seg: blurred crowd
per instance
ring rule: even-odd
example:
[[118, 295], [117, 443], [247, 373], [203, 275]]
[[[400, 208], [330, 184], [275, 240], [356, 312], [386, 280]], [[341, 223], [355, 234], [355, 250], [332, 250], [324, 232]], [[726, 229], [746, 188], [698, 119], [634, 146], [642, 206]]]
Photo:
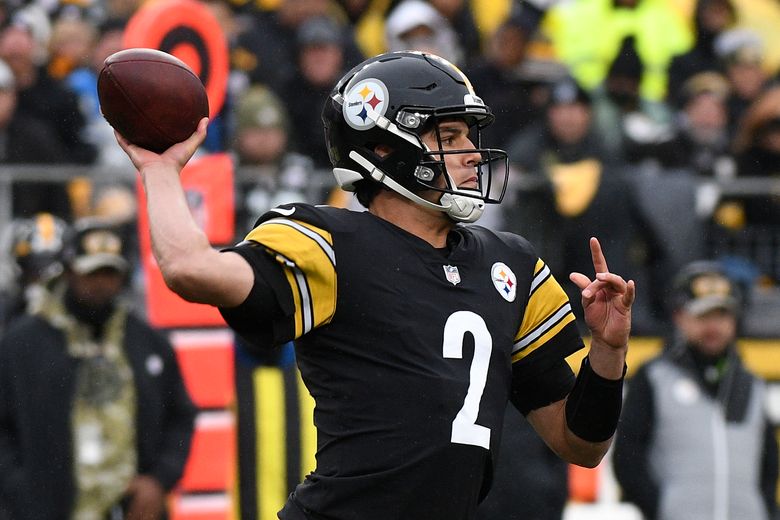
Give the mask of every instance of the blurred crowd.
[[[681, 308], [671, 276], [695, 259], [717, 260], [740, 295], [740, 312], [718, 314], [720, 321], [733, 325], [716, 356], [680, 355], [670, 364], [692, 364], [705, 375], [701, 394], [726, 395], [732, 415], [741, 401], [719, 386], [742, 368], [722, 369], [736, 334], [780, 337], [780, 75], [780, 3], [767, 0], [205, 0], [228, 42], [230, 66], [225, 104], [212, 121], [201, 154], [228, 153], [235, 164], [235, 241], [240, 241], [261, 214], [279, 204], [296, 201], [360, 208], [334, 182], [320, 118], [322, 104], [339, 77], [365, 57], [389, 50], [414, 49], [436, 53], [460, 66], [497, 118], [484, 132], [482, 146], [507, 150], [511, 165], [510, 185], [501, 207], [489, 207], [478, 224], [513, 231], [529, 238], [577, 307], [580, 298], [567, 273], [592, 269], [587, 237], [598, 236], [613, 271], [635, 279], [639, 289], [634, 311], [634, 334], [681, 338], [671, 317]], [[28, 420], [25, 407], [0, 402], [0, 420], [14, 433], [16, 416], [31, 432], [50, 431], [61, 441], [72, 435], [79, 450], [37, 450], [32, 460], [47, 469], [51, 452], [71, 454], [55, 467], [76, 469], [68, 504], [41, 500], [39, 508], [30, 508], [31, 495], [19, 492], [13, 502], [0, 505], [0, 518], [45, 518], [42, 506], [91, 512], [106, 505], [83, 500], [93, 475], [112, 470], [109, 480], [120, 482], [103, 500], [115, 509], [162, 510], [162, 497], [181, 474], [192, 431], [192, 404], [184, 397], [169, 347], [132, 316], [142, 298], [126, 301], [124, 292], [142, 292], [137, 239], [137, 202], [133, 177], [116, 173], [132, 168], [100, 113], [96, 81], [105, 57], [121, 49], [129, 20], [146, 3], [141, 0], [5, 0], [0, 3], [0, 170], [13, 174], [11, 222], [0, 222], [0, 339], [9, 345], [0, 384], [24, 384], [51, 391], [53, 396], [17, 390], [47, 403], [71, 395], [78, 405], [73, 415], [57, 414], [58, 431]], [[527, 480], [523, 503], [558, 518], [567, 498], [567, 465], [552, 469], [549, 453], [519, 416], [507, 417], [507, 442], [523, 448], [502, 450], [523, 459], [523, 465], [499, 465], [496, 487]], [[64, 323], [80, 334], [66, 340], [86, 368], [78, 372], [59, 361], [67, 350], [49, 339], [35, 339]], [[158, 413], [156, 393], [142, 401], [156, 405], [136, 411], [127, 405], [133, 393], [159, 389], [159, 395], [173, 396], [170, 416]], [[655, 508], [654, 483], [638, 481], [639, 496], [624, 479], [627, 496], [646, 510]], [[41, 359], [20, 355], [39, 342], [60, 349], [45, 361], [60, 371], [37, 373]], [[258, 360], [237, 361], [237, 387], [254, 399], [244, 381], [253, 381]], [[105, 289], [104, 298], [85, 309], [73, 303], [84, 284]], [[96, 407], [83, 387], [111, 380], [121, 381]], [[483, 518], [510, 518], [498, 492], [485, 504]], [[85, 172], [64, 182], [33, 173], [65, 166]], [[135, 414], [154, 425], [137, 430], [112, 426], [113, 409], [129, 424]], [[159, 430], [176, 441], [169, 452], [146, 450]], [[127, 356], [80, 348], [101, 342], [111, 347], [127, 338]], [[117, 451], [138, 459], [137, 475], [125, 470], [134, 460], [109, 461]], [[35, 488], [6, 471], [10, 491]], [[4, 468], [28, 456], [6, 450], [0, 456]], [[91, 438], [104, 428], [132, 434], [128, 437]], [[293, 374], [291, 361], [268, 360]], [[31, 476], [44, 492], [58, 487]], [[629, 427], [626, 453], [636, 456]], [[65, 383], [36, 385], [35, 376]], [[6, 328], [15, 318], [27, 328]], [[126, 450], [138, 438], [142, 449]], [[641, 478], [644, 473], [630, 470], [627, 477]], [[18, 357], [27, 365], [9, 364]]]
[[[780, 335], [776, 320], [761, 320], [759, 311], [780, 304], [780, 197], [775, 183], [780, 171], [780, 87], [778, 83], [780, 4], [754, 0], [211, 0], [205, 2], [221, 25], [229, 46], [230, 62], [227, 97], [221, 112], [211, 122], [204, 152], [227, 152], [233, 156], [238, 173], [235, 184], [237, 239], [250, 229], [256, 216], [277, 204], [294, 200], [350, 206], [354, 202], [334, 188], [320, 115], [324, 99], [339, 77], [366, 56], [389, 50], [413, 49], [434, 52], [460, 66], [498, 118], [486, 132], [484, 145], [508, 150], [513, 172], [507, 196], [500, 208], [490, 208], [481, 224], [514, 231], [528, 237], [563, 284], [571, 271], [590, 269], [587, 236], [599, 236], [614, 270], [638, 280], [641, 288], [635, 321], [637, 334], [657, 334], [664, 330], [669, 275], [694, 258], [720, 259], [755, 304], [753, 335]], [[108, 171], [129, 166], [98, 106], [96, 83], [104, 58], [122, 48], [126, 23], [143, 4], [141, 0], [6, 0], [0, 7], [0, 164], [76, 164]], [[133, 185], [109, 179], [80, 178], [64, 184], [14, 180], [12, 215], [24, 219], [46, 211], [70, 223], [87, 216], [112, 218], [132, 227], [136, 211]]]

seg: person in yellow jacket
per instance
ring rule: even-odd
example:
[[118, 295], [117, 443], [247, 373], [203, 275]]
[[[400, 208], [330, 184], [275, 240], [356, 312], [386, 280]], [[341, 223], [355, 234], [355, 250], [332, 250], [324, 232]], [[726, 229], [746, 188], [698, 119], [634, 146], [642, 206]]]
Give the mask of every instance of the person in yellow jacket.
[[625, 37], [634, 35], [638, 54], [643, 62], [644, 72], [641, 83], [641, 96], [652, 101], [664, 99], [667, 80], [667, 69], [672, 57], [685, 51], [691, 46], [693, 38], [692, 32], [683, 15], [667, 0], [582, 0], [557, 4], [549, 10], [543, 24], [543, 29], [551, 39], [558, 58], [570, 67], [573, 75], [589, 91], [602, 82]]

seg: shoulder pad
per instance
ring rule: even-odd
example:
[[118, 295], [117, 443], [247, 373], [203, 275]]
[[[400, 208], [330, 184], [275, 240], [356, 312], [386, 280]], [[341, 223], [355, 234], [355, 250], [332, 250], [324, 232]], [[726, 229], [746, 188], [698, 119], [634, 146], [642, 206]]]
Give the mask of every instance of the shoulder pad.
[[320, 208], [306, 203], [291, 203], [277, 206], [269, 210], [258, 218], [254, 227], [256, 227], [262, 223], [272, 219], [285, 218], [306, 222], [320, 227], [324, 227], [325, 222], [321, 215], [322, 213]]
[[273, 219], [285, 218], [305, 223], [328, 232], [332, 232], [351, 228], [354, 224], [353, 216], [356, 212], [344, 209], [323, 205], [313, 205], [305, 203], [292, 203], [290, 204], [283, 204], [271, 209], [260, 217], [255, 223], [254, 227]]

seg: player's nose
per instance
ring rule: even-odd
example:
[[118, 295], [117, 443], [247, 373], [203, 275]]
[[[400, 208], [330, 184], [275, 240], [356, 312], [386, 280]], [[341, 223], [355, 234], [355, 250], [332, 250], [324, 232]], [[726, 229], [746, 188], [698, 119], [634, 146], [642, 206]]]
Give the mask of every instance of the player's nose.
[[463, 149], [470, 150], [474, 150], [471, 152], [463, 153], [462, 160], [465, 165], [471, 166], [475, 166], [479, 164], [482, 159], [482, 155], [477, 150], [472, 141], [469, 138], [467, 141], [467, 146]]

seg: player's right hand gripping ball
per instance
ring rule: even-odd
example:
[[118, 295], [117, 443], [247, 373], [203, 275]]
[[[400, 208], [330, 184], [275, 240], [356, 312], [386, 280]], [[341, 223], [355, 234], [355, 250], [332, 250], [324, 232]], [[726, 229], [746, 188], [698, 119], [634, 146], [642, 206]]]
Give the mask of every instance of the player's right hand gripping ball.
[[98, 93], [101, 112], [110, 125], [131, 143], [160, 154], [174, 144], [187, 139], [196, 129], [199, 121], [208, 115], [208, 98], [201, 80], [184, 62], [169, 54], [158, 50], [141, 48], [132, 48], [117, 52], [106, 58], [98, 79]]

